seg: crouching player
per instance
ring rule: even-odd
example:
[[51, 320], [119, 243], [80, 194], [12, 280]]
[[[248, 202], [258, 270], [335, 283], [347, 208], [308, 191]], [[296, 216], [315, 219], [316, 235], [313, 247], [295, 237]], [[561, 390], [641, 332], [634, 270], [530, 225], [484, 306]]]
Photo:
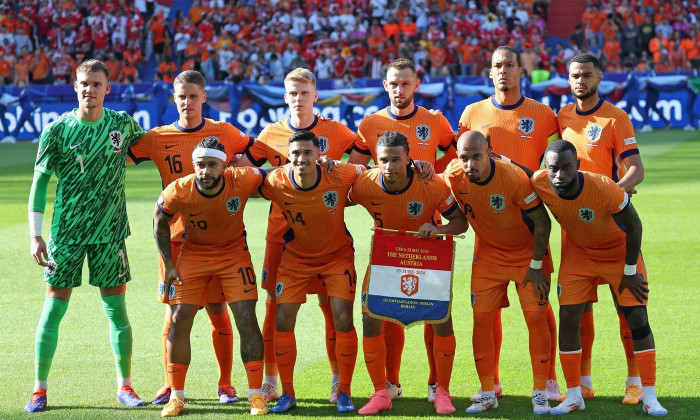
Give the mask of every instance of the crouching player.
[[[257, 285], [246, 241], [243, 219], [243, 210], [248, 199], [261, 185], [263, 176], [259, 170], [251, 168], [226, 168], [227, 157], [222, 144], [214, 137], [207, 137], [195, 147], [192, 156], [195, 174], [181, 178], [167, 186], [161, 195], [154, 212], [154, 234], [165, 269], [165, 289], [168, 294], [172, 312], [172, 323], [168, 338], [167, 349], [169, 382], [172, 388], [170, 400], [160, 414], [165, 417], [176, 416], [184, 412], [184, 385], [191, 354], [190, 345], [190, 333], [196, 313], [204, 304], [209, 284], [215, 277], [219, 280], [225, 297], [231, 308], [241, 339], [241, 355], [248, 379], [251, 415], [266, 414], [268, 410], [261, 394], [263, 374], [263, 341], [256, 317]], [[169, 221], [177, 214], [181, 216], [187, 227], [175, 267], [171, 253]]]
[[[419, 181], [418, 173], [412, 169], [407, 137], [396, 131], [388, 131], [379, 137], [376, 146], [377, 163], [379, 167], [366, 172], [359, 176], [349, 195], [350, 200], [365, 207], [374, 218], [376, 227], [391, 229], [418, 231], [418, 236], [425, 238], [444, 233], [459, 234], [467, 230], [466, 220], [449, 189], [441, 179], [433, 179], [427, 182]], [[370, 317], [366, 307], [366, 293], [368, 289], [368, 278], [366, 274], [362, 287], [363, 335], [363, 345], [366, 365], [375, 390], [369, 402], [359, 410], [358, 414], [374, 414], [392, 408], [391, 398], [387, 390], [387, 381], [385, 364], [386, 346], [383, 331], [384, 321]], [[450, 316], [447, 321], [434, 325], [434, 343], [432, 349], [436, 364], [437, 384], [434, 406], [438, 414], [449, 414], [455, 412], [449, 393], [449, 384], [452, 372], [456, 344]], [[433, 219], [436, 209], [448, 220], [448, 224], [437, 227]]]
[[585, 304], [597, 300], [597, 285], [607, 283], [612, 287], [632, 334], [634, 351], [642, 382], [643, 411], [652, 416], [663, 416], [669, 413], [659, 403], [655, 392], [656, 369], [656, 354], [653, 334], [649, 325], [646, 305], [649, 293], [646, 269], [640, 251], [642, 235], [642, 224], [625, 190], [603, 175], [580, 171], [576, 147], [566, 140], [557, 140], [549, 145], [545, 153], [545, 169], [534, 173], [532, 183], [539, 197], [543, 200], [562, 227], [562, 248], [557, 290], [560, 304], [560, 359], [568, 390], [567, 398], [559, 405], [551, 410], [551, 414], [565, 414], [585, 408], [581, 387], [580, 363], [582, 355], [580, 324]]
[[489, 157], [488, 142], [481, 132], [468, 131], [460, 135], [457, 145], [457, 158], [450, 163], [442, 176], [463, 207], [470, 225], [475, 229], [475, 241], [471, 280], [471, 300], [474, 320], [473, 341], [474, 358], [482, 389], [481, 395], [465, 412], [476, 413], [499, 407], [494, 385], [495, 353], [493, 334], [493, 324], [500, 308], [508, 305], [507, 290], [510, 281], [516, 282], [519, 299], [529, 333], [529, 346], [533, 377], [532, 403], [534, 414], [547, 414], [550, 409], [546, 396], [546, 384], [549, 371], [551, 339], [547, 321], [549, 281], [548, 277], [552, 270], [552, 263], [547, 251], [551, 223], [546, 211], [537, 197], [527, 175], [514, 164]]
[[328, 174], [316, 162], [320, 158], [319, 139], [310, 131], [300, 130], [289, 138], [288, 157], [291, 167], [278, 168], [267, 175], [261, 189], [264, 198], [271, 200], [279, 206], [287, 221], [288, 229], [284, 235], [285, 243], [275, 287], [276, 303], [276, 331], [274, 337], [274, 345], [283, 392], [271, 411], [277, 413], [285, 412], [297, 406], [293, 381], [297, 349], [294, 331], [298, 310], [305, 301], [309, 285], [318, 281], [324, 282], [330, 301], [336, 333], [335, 351], [339, 372], [339, 390], [337, 400], [338, 412], [354, 411], [350, 391], [357, 351], [357, 336], [354, 328], [352, 311], [356, 284], [353, 241], [344, 224], [344, 210], [349, 189], [364, 167], [341, 163]]

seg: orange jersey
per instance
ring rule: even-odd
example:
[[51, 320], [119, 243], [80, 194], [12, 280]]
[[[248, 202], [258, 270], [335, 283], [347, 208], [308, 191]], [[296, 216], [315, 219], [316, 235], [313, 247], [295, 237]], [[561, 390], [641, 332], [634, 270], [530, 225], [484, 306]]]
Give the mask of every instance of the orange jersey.
[[317, 164], [318, 182], [313, 186], [305, 190], [295, 182], [293, 176], [293, 169], [279, 168], [267, 174], [261, 190], [262, 195], [278, 205], [287, 221], [288, 228], [284, 236], [285, 245], [283, 259], [287, 256], [299, 261], [318, 260], [327, 260], [352, 250], [352, 238], [345, 227], [344, 214], [348, 191], [360, 173], [364, 172], [364, 167], [342, 163], [327, 174]]
[[[340, 160], [344, 153], [352, 149], [356, 139], [356, 135], [342, 123], [319, 116], [315, 116], [314, 122], [307, 128], [295, 129], [287, 119], [267, 125], [253, 144], [246, 152], [248, 158], [255, 166], [261, 166], [267, 160], [274, 166], [281, 166], [287, 163], [288, 142], [290, 137], [299, 130], [310, 130], [319, 138], [319, 147], [322, 153], [335, 160]], [[278, 206], [273, 203], [268, 220], [268, 227], [266, 239], [273, 242], [284, 243], [283, 236], [288, 229], [287, 223]]]
[[534, 100], [523, 96], [520, 101], [511, 106], [503, 106], [498, 104], [493, 96], [487, 99], [474, 103], [466, 107], [459, 120], [459, 135], [468, 130], [479, 131], [487, 138], [494, 152], [503, 155], [524, 166], [534, 171], [538, 170], [545, 150], [550, 141], [559, 138], [559, 129], [554, 112], [547, 106]]
[[533, 255], [534, 245], [532, 228], [534, 228], [533, 222], [527, 217], [527, 213], [541, 207], [541, 201], [537, 196], [526, 173], [513, 164], [497, 159], [490, 159], [491, 173], [488, 179], [482, 183], [471, 183], [457, 161], [453, 160], [446, 168], [443, 177], [462, 207], [469, 223], [474, 229], [476, 236], [474, 251], [474, 262], [512, 267], [527, 266]]
[[[244, 153], [254, 140], [228, 123], [204, 119], [201, 125], [194, 129], [184, 129], [176, 122], [169, 125], [157, 127], [148, 131], [136, 144], [130, 147], [128, 154], [130, 160], [137, 164], [146, 160], [152, 160], [156, 165], [161, 176], [163, 188], [181, 177], [194, 173], [191, 156], [195, 146], [206, 137], [215, 135], [224, 146], [229, 161], [235, 154]], [[184, 231], [184, 225], [175, 218], [171, 223], [172, 241], [179, 241]]]
[[349, 196], [352, 201], [363, 206], [374, 219], [376, 227], [391, 229], [416, 231], [425, 223], [436, 223], [433, 219], [436, 210], [445, 215], [449, 215], [458, 207], [450, 190], [440, 178], [435, 178], [427, 183], [418, 180], [418, 176], [415, 172], [410, 178], [408, 185], [400, 191], [388, 191], [385, 187], [380, 169], [376, 168], [368, 171], [359, 176], [351, 190]]
[[263, 176], [258, 168], [233, 168], [229, 167], [224, 171], [222, 178], [223, 188], [219, 193], [209, 196], [200, 191], [196, 183], [194, 174], [179, 179], [167, 186], [163, 191], [157, 203], [162, 212], [170, 216], [179, 214], [186, 227], [178, 260], [224, 260], [235, 259], [237, 254], [243, 251], [247, 252], [243, 211], [248, 198], [262, 184]]
[[627, 208], [630, 204], [629, 197], [625, 191], [606, 176], [589, 172], [578, 171], [579, 185], [578, 192], [571, 197], [560, 197], [552, 189], [545, 170], [540, 170], [533, 175], [532, 182], [537, 194], [547, 206], [562, 227], [563, 245], [578, 254], [591, 258], [617, 261], [624, 252], [626, 245], [626, 235], [613, 217]]
[[633, 126], [626, 112], [601, 98], [599, 104], [589, 111], [585, 112], [578, 111], [575, 104], [570, 104], [563, 107], [558, 114], [558, 121], [563, 139], [567, 140], [574, 144], [581, 163], [580, 170], [605, 175], [617, 182], [626, 171], [622, 161], [625, 157], [639, 153], [638, 147]]
[[414, 110], [411, 114], [404, 116], [395, 116], [388, 107], [373, 114], [365, 116], [360, 123], [358, 130], [358, 138], [354, 149], [366, 155], [371, 155], [376, 163], [376, 144], [379, 136], [388, 131], [397, 131], [407, 137], [410, 150], [409, 154], [412, 159], [426, 161], [435, 165], [437, 149], [446, 150], [454, 143], [454, 133], [448, 121], [439, 110], [430, 110], [416, 105]]

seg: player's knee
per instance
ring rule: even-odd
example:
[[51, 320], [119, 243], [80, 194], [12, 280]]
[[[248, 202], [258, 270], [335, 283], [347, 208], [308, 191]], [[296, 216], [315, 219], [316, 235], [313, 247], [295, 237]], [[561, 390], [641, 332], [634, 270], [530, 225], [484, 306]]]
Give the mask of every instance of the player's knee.
[[341, 332], [350, 332], [353, 328], [353, 319], [352, 312], [346, 313], [334, 314], [334, 319], [335, 329]]
[[630, 328], [633, 340], [642, 340], [648, 337], [651, 333], [651, 329], [648, 320], [648, 315], [646, 306], [634, 306], [632, 307], [623, 307], [622, 309], [629, 328]]
[[363, 313], [363, 336], [369, 338], [376, 337], [383, 333], [383, 322], [370, 317], [368, 313]]
[[567, 331], [578, 332], [580, 328], [580, 321], [583, 309], [582, 305], [562, 305], [559, 310], [560, 326], [560, 333]]

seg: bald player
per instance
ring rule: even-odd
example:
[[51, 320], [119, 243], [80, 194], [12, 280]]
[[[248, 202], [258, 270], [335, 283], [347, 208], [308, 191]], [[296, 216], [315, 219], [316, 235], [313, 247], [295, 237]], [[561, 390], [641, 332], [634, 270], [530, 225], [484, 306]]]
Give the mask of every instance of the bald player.
[[[493, 51], [489, 76], [493, 80], [495, 91], [493, 96], [467, 106], [463, 112], [459, 122], [459, 134], [469, 130], [479, 131], [485, 136], [493, 152], [506, 161], [510, 160], [530, 175], [540, 168], [544, 151], [548, 144], [559, 137], [559, 130], [555, 114], [549, 107], [522, 95], [520, 88], [520, 80], [524, 73], [519, 53], [510, 46], [502, 46]], [[550, 367], [547, 384], [547, 400], [554, 400], [561, 395], [558, 387], [555, 367], [557, 334], [555, 315], [548, 304], [547, 318], [552, 346], [550, 350]], [[494, 323], [495, 369], [494, 377], [496, 394], [500, 397], [502, 390], [499, 377], [499, 363], [502, 338], [501, 313], [499, 308]], [[478, 392], [471, 399], [475, 402], [482, 395]], [[455, 157], [456, 153], [452, 149], [445, 155]]]
[[[416, 69], [413, 61], [400, 57], [389, 65], [383, 85], [390, 98], [390, 106], [375, 113], [364, 117], [358, 129], [358, 139], [350, 156], [350, 162], [365, 164], [372, 158], [377, 164], [376, 146], [379, 136], [388, 131], [397, 131], [407, 138], [410, 151], [409, 157], [414, 160], [423, 160], [435, 166], [437, 149], [447, 150], [454, 141], [454, 133], [448, 121], [439, 110], [428, 110], [415, 104], [414, 95], [418, 90], [420, 82], [416, 75]], [[386, 362], [388, 389], [392, 399], [402, 398], [403, 393], [399, 379], [402, 352], [405, 338], [404, 331], [398, 324], [384, 322], [384, 334], [387, 344]], [[428, 402], [435, 402], [437, 375], [432, 349], [434, 333], [431, 325], [426, 324], [424, 328], [424, 337], [430, 370], [428, 381]]]
[[495, 362], [494, 358], [493, 321], [507, 296], [507, 287], [511, 281], [515, 282], [522, 310], [529, 332], [530, 361], [533, 373], [532, 403], [534, 414], [547, 414], [550, 409], [546, 394], [547, 375], [550, 369], [550, 335], [547, 323], [548, 299], [552, 262], [547, 247], [551, 225], [548, 215], [534, 191], [527, 174], [513, 164], [489, 157], [488, 140], [479, 131], [467, 131], [460, 135], [457, 144], [458, 157], [447, 166], [443, 177], [464, 210], [469, 223], [475, 231], [475, 241], [471, 280], [471, 298], [474, 322], [473, 333], [473, 349], [476, 366], [482, 388], [481, 397], [466, 409], [467, 413], [477, 413], [498, 407], [494, 384]]
[[647, 309], [649, 289], [646, 268], [641, 254], [642, 224], [625, 190], [607, 176], [581, 171], [576, 149], [572, 142], [557, 140], [548, 146], [545, 156], [545, 170], [538, 171], [531, 179], [535, 190], [560, 224], [563, 232], [561, 258], [557, 288], [560, 306], [560, 358], [568, 390], [566, 400], [551, 410], [551, 414], [565, 414], [585, 408], [581, 387], [580, 363], [582, 354], [580, 325], [586, 302], [597, 301], [597, 285], [609, 284], [624, 315], [633, 339], [633, 353], [639, 367], [642, 385], [643, 411], [652, 416], [663, 416], [669, 413], [658, 401], [655, 390], [656, 374], [656, 353], [654, 339], [648, 320]]
[[[418, 174], [411, 168], [410, 151], [407, 137], [395, 131], [388, 131], [379, 137], [376, 147], [378, 168], [365, 172], [355, 181], [349, 195], [350, 200], [365, 207], [373, 218], [376, 227], [398, 230], [418, 231], [418, 237], [430, 237], [442, 233], [460, 234], [467, 230], [466, 220], [449, 189], [439, 177], [426, 182], [420, 182]], [[386, 345], [383, 333], [383, 321], [370, 317], [366, 308], [369, 267], [362, 288], [363, 342], [365, 361], [375, 391], [368, 403], [357, 412], [361, 414], [374, 414], [392, 408], [392, 403], [386, 384]], [[451, 402], [449, 388], [456, 345], [451, 318], [434, 326], [433, 350], [437, 373], [436, 395], [433, 406], [438, 414], [450, 414], [456, 411]], [[437, 226], [434, 219], [436, 210], [449, 221], [446, 225]], [[420, 212], [415, 211], [417, 205]]]
[[[564, 106], [558, 115], [558, 120], [563, 138], [571, 142], [576, 148], [582, 170], [605, 175], [631, 194], [636, 193], [635, 187], [643, 180], [644, 170], [632, 123], [627, 113], [599, 97], [597, 88], [602, 79], [599, 62], [596, 57], [590, 54], [581, 54], [572, 58], [569, 65], [569, 83], [576, 103]], [[618, 310], [620, 333], [626, 356], [628, 373], [625, 385], [625, 394], [622, 404], [637, 404], [642, 394], [642, 386], [639, 369], [634, 354], [632, 334], [625, 321], [625, 316], [620, 307], [616, 306]], [[594, 397], [591, 372], [592, 349], [594, 338], [594, 328], [592, 302], [588, 302], [582, 318], [581, 335], [583, 352], [581, 366], [581, 387], [584, 398]], [[611, 289], [614, 299], [616, 293]]]

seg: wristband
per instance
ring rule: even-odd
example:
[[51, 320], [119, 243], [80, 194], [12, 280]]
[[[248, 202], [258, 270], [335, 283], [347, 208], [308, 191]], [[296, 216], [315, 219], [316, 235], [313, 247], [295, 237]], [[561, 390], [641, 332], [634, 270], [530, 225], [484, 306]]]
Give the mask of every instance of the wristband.
[[504, 162], [512, 163], [512, 160], [509, 158], [505, 156], [501, 155], [501, 160], [506, 161]]
[[31, 238], [38, 237], [42, 237], [41, 229], [42, 231], [43, 217], [43, 213], [34, 211], [30, 211], [28, 216], [29, 222], [29, 229]]
[[543, 263], [543, 261], [541, 260], [537, 261], [539, 260], [532, 259], [530, 263], [530, 268], [535, 269], [542, 269]]
[[624, 275], [628, 276], [632, 276], [636, 274], [637, 274], [637, 269], [636, 264], [631, 265], [627, 264], [625, 264], [624, 269]]

